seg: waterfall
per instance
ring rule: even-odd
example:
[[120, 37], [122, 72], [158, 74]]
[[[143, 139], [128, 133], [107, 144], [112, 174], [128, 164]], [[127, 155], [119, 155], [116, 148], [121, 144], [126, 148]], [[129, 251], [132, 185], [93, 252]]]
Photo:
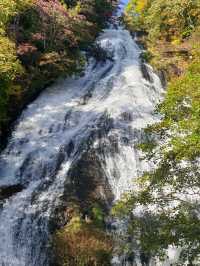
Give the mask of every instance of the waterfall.
[[[132, 189], [132, 179], [151, 167], [147, 162], [141, 162], [139, 152], [136, 148], [136, 144], [143, 138], [143, 128], [159, 119], [153, 112], [156, 105], [159, 101], [163, 92], [160, 80], [151, 67], [147, 66], [150, 80], [146, 79], [141, 67], [140, 55], [141, 51], [128, 32], [123, 29], [108, 29], [103, 32], [97, 41], [106, 50], [113, 55], [113, 59], [97, 62], [91, 58], [83, 76], [71, 78], [57, 83], [44, 91], [33, 103], [29, 105], [18, 120], [12, 134], [7, 147], [0, 156], [0, 188], [19, 187], [12, 195], [0, 201], [0, 266], [49, 266], [48, 246], [52, 220], [56, 209], [60, 204], [66, 185], [71, 183], [70, 174], [76, 163], [86, 151], [91, 150], [95, 154], [104, 175], [102, 182], [108, 182], [110, 188], [115, 199], [119, 198], [123, 192]], [[102, 191], [102, 197], [106, 197]]]

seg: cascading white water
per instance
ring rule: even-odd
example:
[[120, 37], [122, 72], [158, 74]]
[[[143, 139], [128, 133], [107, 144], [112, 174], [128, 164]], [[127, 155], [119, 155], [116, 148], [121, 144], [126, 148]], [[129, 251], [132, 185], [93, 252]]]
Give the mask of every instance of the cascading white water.
[[124, 191], [131, 189], [132, 179], [137, 176], [143, 171], [149, 168], [148, 164], [140, 161], [140, 156], [135, 146], [142, 137], [142, 130], [146, 125], [155, 122], [158, 118], [152, 113], [162, 94], [162, 87], [159, 79], [149, 66], [149, 72], [152, 82], [145, 80], [141, 71], [140, 50], [127, 31], [122, 29], [108, 29], [102, 34], [98, 41], [100, 45], [114, 55], [113, 60], [107, 60], [103, 62], [97, 62], [91, 58], [84, 76], [59, 82], [44, 92], [24, 111], [17, 124], [7, 147], [0, 157], [0, 187], [18, 184], [23, 186], [22, 191], [5, 200], [0, 208], [0, 266], [46, 266], [50, 263], [47, 255], [49, 231], [49, 223], [55, 209], [59, 204], [71, 165], [83, 151], [88, 139], [95, 130], [101, 130], [101, 117], [108, 117], [112, 123], [106, 137], [96, 138], [92, 144], [94, 148], [101, 147], [101, 151], [98, 155], [100, 161], [104, 161], [102, 166], [117, 200]]

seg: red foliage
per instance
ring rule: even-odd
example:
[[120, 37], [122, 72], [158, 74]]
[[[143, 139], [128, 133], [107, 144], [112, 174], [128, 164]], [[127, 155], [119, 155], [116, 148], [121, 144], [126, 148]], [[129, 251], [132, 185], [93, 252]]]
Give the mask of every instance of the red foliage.
[[63, 6], [59, 0], [37, 0], [35, 4], [38, 9], [38, 10], [41, 14], [41, 16], [50, 16], [48, 15], [55, 13], [53, 12], [59, 13], [64, 16], [67, 17], [68, 17], [68, 14], [65, 7]]
[[17, 53], [17, 54], [21, 56], [24, 55], [36, 52], [37, 50], [37, 48], [33, 45], [29, 43], [22, 43], [18, 46]]
[[39, 33], [32, 34], [32, 40], [35, 41], [41, 41], [45, 40], [45, 38], [44, 34], [41, 33], [41, 32], [37, 32]]

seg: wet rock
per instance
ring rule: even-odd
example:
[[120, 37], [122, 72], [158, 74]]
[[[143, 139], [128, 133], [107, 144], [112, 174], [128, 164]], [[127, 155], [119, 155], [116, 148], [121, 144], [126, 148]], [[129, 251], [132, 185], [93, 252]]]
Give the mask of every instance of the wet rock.
[[90, 91], [88, 91], [83, 97], [80, 101], [80, 105], [86, 105], [88, 102], [91, 97], [92, 99], [92, 92]]
[[93, 204], [98, 203], [107, 212], [114, 198], [113, 197], [112, 191], [106, 176], [103, 169], [103, 165], [102, 158], [101, 159], [97, 156], [96, 149], [91, 148], [86, 151], [82, 153], [80, 157], [74, 162], [66, 178], [65, 188], [64, 193], [61, 199], [61, 205], [55, 210], [54, 215], [55, 219], [52, 220], [51, 225], [51, 231], [53, 232], [57, 229], [67, 224], [71, 218], [71, 212], [73, 215], [74, 209], [78, 206], [83, 216], [87, 216], [89, 210]]
[[[79, 151], [83, 151], [81, 153], [77, 153], [77, 157], [74, 161], [66, 177], [64, 193], [61, 199], [61, 204], [55, 211], [54, 215], [55, 219], [51, 223], [51, 230], [52, 232], [68, 223], [70, 219], [70, 206], [79, 206], [83, 215], [87, 213], [91, 206], [95, 203], [99, 203], [106, 212], [109, 208], [113, 200], [113, 196], [112, 191], [104, 171], [104, 154], [108, 148], [107, 152], [111, 152], [112, 148], [114, 153], [119, 149], [115, 146], [116, 141], [109, 139], [108, 144], [104, 142], [105, 138], [113, 127], [114, 120], [105, 112], [99, 120], [97, 125], [91, 130], [90, 135], [80, 146]], [[69, 157], [75, 152], [74, 157], [76, 155], [74, 142], [72, 140], [61, 149]], [[93, 144], [98, 139], [100, 144], [94, 148]], [[69, 120], [67, 116], [65, 120]]]
[[94, 44], [96, 45], [92, 45], [89, 51], [90, 56], [92, 56], [99, 62], [105, 62], [107, 60], [111, 60], [111, 61], [113, 60], [113, 56], [112, 52], [110, 52], [107, 50], [103, 48], [98, 44]]
[[115, 153], [119, 153], [119, 143], [118, 136], [112, 135], [108, 137], [109, 142], [106, 143], [107, 147], [105, 148], [107, 148], [104, 152], [104, 153], [108, 152], [106, 153], [110, 153], [114, 155]]
[[122, 119], [125, 121], [129, 122], [133, 121], [133, 117], [132, 113], [128, 112], [123, 112], [121, 115]]
[[98, 201], [103, 202], [108, 206], [112, 202], [113, 198], [112, 192], [105, 174], [101, 163], [94, 150], [90, 150], [82, 155], [80, 159], [75, 163], [71, 170], [69, 174], [71, 181], [67, 188], [66, 197], [69, 198], [69, 194], [71, 194], [71, 197], [75, 197], [80, 203], [83, 207], [87, 206], [89, 202], [94, 202]]
[[142, 266], [148, 266], [150, 261], [150, 255], [148, 254], [146, 254], [142, 252], [140, 255], [140, 259], [141, 259]]
[[183, 73], [182, 69], [175, 64], [170, 64], [170, 70], [173, 74], [177, 76], [181, 76]]
[[109, 116], [106, 112], [105, 112], [103, 116], [100, 119], [97, 125], [97, 128], [101, 129], [99, 130], [99, 134], [103, 136], [105, 135], [106, 136], [110, 130], [114, 128], [114, 119], [110, 117]]
[[65, 123], [69, 121], [68, 120], [70, 119], [72, 113], [71, 110], [70, 111], [66, 113], [64, 120]]
[[122, 137], [121, 140], [123, 144], [128, 145], [129, 143], [129, 138], [126, 137]]
[[67, 147], [67, 150], [66, 150], [68, 157], [70, 156], [74, 149], [74, 145], [73, 141], [70, 141]]
[[5, 186], [0, 187], [0, 201], [4, 200], [9, 198], [15, 194], [22, 191], [25, 188], [22, 185], [18, 184], [15, 185]]
[[146, 39], [148, 35], [148, 33], [144, 31], [140, 30], [142, 31], [139, 31], [132, 33], [131, 34], [133, 38], [137, 44], [140, 48], [142, 50], [147, 49]]
[[143, 76], [143, 78], [150, 82], [151, 83], [153, 83], [152, 75], [150, 75], [148, 68], [148, 66], [146, 64], [142, 63], [141, 64], [141, 69]]
[[157, 71], [159, 72], [157, 73], [161, 81], [162, 87], [165, 88], [167, 87], [167, 83], [166, 72], [165, 74], [164, 70], [159, 70], [161, 71]]
[[130, 253], [127, 257], [127, 259], [126, 259], [129, 264], [129, 265], [133, 265], [133, 264], [135, 260], [135, 256], [134, 252], [132, 253]]

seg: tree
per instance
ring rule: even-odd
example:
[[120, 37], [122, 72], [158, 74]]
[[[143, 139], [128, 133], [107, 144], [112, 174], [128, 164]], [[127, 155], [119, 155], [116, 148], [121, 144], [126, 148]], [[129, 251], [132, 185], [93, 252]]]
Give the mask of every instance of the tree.
[[[199, 217], [200, 205], [200, 168], [199, 164], [200, 152], [200, 85], [199, 42], [199, 18], [200, 10], [199, 1], [176, 1], [152, 0], [147, 8], [141, 12], [143, 19], [142, 24], [149, 33], [148, 38], [151, 43], [151, 47], [156, 45], [160, 42], [173, 42], [174, 37], [180, 39], [180, 43], [186, 38], [191, 47], [191, 59], [185, 62], [188, 66], [184, 73], [179, 77], [173, 77], [168, 86], [164, 101], [158, 106], [156, 112], [160, 114], [161, 121], [145, 129], [146, 136], [146, 140], [138, 146], [144, 151], [144, 159], [152, 162], [155, 166], [151, 171], [144, 173], [142, 177], [138, 177], [137, 184], [138, 190], [123, 197], [114, 208], [114, 212], [123, 219], [127, 219], [128, 224], [127, 237], [146, 257], [160, 256], [161, 260], [165, 257], [167, 248], [172, 245], [181, 248], [181, 252], [179, 262], [175, 265], [199, 265], [200, 251], [200, 221]], [[135, 12], [136, 4], [142, 1], [132, 1], [134, 4], [134, 12]], [[132, 18], [135, 20], [135, 13]]]
[[138, 239], [140, 244], [139, 248], [143, 252], [152, 256], [158, 256], [163, 257], [167, 248], [171, 245], [182, 248], [180, 259], [180, 265], [186, 262], [190, 265], [199, 265], [200, 249], [200, 221], [199, 217], [200, 205], [200, 173], [199, 169], [200, 145], [200, 65], [198, 59], [190, 65], [184, 76], [178, 78], [170, 83], [165, 99], [158, 107], [157, 111], [162, 115], [162, 121], [146, 128], [147, 140], [139, 146], [145, 154], [145, 159], [153, 162], [155, 166], [153, 170], [146, 173], [138, 179], [139, 190], [128, 195], [118, 203], [114, 210], [118, 214], [129, 219], [129, 233], [134, 239]]

